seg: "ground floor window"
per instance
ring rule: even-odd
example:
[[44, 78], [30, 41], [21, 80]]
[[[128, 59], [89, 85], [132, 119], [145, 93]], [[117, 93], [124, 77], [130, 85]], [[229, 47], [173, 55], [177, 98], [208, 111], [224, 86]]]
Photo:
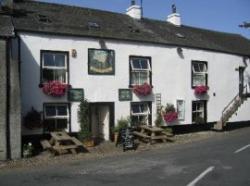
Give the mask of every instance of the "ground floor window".
[[192, 122], [195, 123], [206, 123], [206, 101], [202, 100], [198, 100], [200, 101], [193, 101], [192, 104]]
[[151, 102], [135, 102], [131, 103], [131, 126], [147, 125], [151, 125]]
[[44, 127], [45, 131], [56, 131], [66, 129], [68, 125], [69, 121], [69, 108], [68, 104], [54, 104], [48, 103], [50, 104], [44, 104]]

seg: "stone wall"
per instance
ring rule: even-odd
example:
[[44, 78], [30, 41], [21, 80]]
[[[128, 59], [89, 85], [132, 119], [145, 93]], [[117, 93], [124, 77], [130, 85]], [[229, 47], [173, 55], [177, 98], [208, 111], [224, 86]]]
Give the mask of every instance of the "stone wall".
[[0, 160], [4, 160], [7, 158], [6, 137], [6, 116], [7, 110], [6, 106], [7, 106], [6, 102], [7, 94], [7, 82], [6, 78], [7, 74], [6, 65], [6, 41], [1, 39], [0, 40]]

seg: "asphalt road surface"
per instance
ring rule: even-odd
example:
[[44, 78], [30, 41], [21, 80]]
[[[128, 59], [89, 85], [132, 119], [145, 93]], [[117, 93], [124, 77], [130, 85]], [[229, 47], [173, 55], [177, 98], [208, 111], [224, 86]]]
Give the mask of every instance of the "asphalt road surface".
[[54, 186], [83, 186], [87, 185], [130, 186], [134, 185], [139, 186], [156, 186], [160, 185], [169, 186], [208, 186], [250, 186], [250, 128], [244, 128], [224, 134], [198, 142], [179, 145], [171, 147], [154, 150], [125, 154], [121, 156], [111, 157], [95, 160], [84, 160], [66, 164], [40, 168], [35, 168], [28, 170], [16, 169], [9, 171], [0, 171], [0, 186], [35, 186], [39, 185]]

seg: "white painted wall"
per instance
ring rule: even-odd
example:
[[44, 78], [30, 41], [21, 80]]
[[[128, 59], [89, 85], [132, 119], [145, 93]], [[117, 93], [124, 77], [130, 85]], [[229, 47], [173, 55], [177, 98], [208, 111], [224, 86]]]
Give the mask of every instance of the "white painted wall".
[[[176, 104], [177, 99], [185, 99], [185, 120], [174, 123], [178, 125], [190, 124], [191, 120], [192, 100], [198, 99], [194, 94], [191, 88], [191, 60], [199, 60], [208, 62], [208, 85], [210, 88], [208, 94], [208, 102], [207, 106], [208, 112], [208, 122], [213, 122], [219, 120], [223, 109], [238, 92], [238, 81], [239, 77], [238, 72], [234, 69], [243, 64], [243, 58], [239, 56], [202, 50], [183, 48], [183, 57], [179, 56], [176, 47], [139, 43], [109, 40], [105, 40], [107, 48], [115, 50], [115, 75], [102, 76], [98, 75], [88, 75], [88, 48], [100, 48], [99, 40], [95, 39], [74, 37], [67, 37], [47, 35], [40, 35], [24, 33], [20, 33], [21, 43], [21, 61], [22, 103], [22, 112], [23, 116], [32, 106], [42, 112], [44, 102], [67, 102], [66, 96], [63, 98], [55, 98], [44, 95], [38, 86], [40, 77], [40, 50], [70, 51], [75, 48], [77, 52], [77, 58], [73, 58], [69, 55], [70, 83], [73, 88], [84, 88], [85, 96], [90, 102], [115, 102], [115, 121], [121, 117], [130, 115], [130, 102], [120, 102], [118, 99], [118, 88], [128, 88], [129, 84], [129, 55], [148, 56], [152, 57], [152, 71], [153, 93], [162, 93], [162, 103], [164, 106], [167, 102]], [[241, 121], [250, 120], [249, 112], [250, 106], [250, 101], [247, 101], [239, 110], [236, 117], [235, 115], [230, 121]], [[79, 126], [77, 122], [77, 113], [78, 103], [73, 102], [71, 106], [71, 118], [72, 132], [79, 131]], [[152, 106], [152, 121], [155, 121], [156, 111], [156, 107], [153, 95], [140, 99], [135, 95], [133, 95], [133, 101], [153, 101]], [[30, 132], [23, 130], [23, 134], [30, 134]], [[34, 131], [37, 133], [42, 131]]]

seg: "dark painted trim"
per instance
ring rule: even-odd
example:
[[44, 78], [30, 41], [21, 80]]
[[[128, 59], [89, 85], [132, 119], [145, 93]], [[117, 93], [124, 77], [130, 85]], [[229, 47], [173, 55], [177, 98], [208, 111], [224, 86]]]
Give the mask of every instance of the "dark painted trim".
[[67, 68], [67, 74], [68, 72], [67, 80], [69, 85], [70, 83], [70, 75], [69, 71], [70, 73], [69, 58], [69, 51], [65, 51], [51, 50], [40, 50], [40, 86], [43, 82], [42, 81], [43, 77], [42, 79], [42, 57], [43, 53], [58, 53], [65, 54], [67, 59], [66, 58]]
[[6, 138], [7, 154], [7, 159], [11, 159], [11, 152], [10, 135], [10, 39], [8, 40], [6, 40], [6, 77], [6, 87], [7, 85], [6, 94], [7, 94], [6, 101]]
[[[116, 64], [116, 55], [115, 50], [109, 49], [100, 49], [92, 48], [88, 48], [88, 75], [99, 75], [97, 76], [102, 75], [100, 76], [105, 75], [103, 76], [115, 75], [116, 68], [114, 67], [116, 67], [115, 62]], [[112, 51], [114, 55], [113, 64], [113, 71], [110, 73], [98, 73], [90, 72], [90, 55], [89, 51], [91, 50], [98, 50], [110, 52]]]
[[240, 66], [239, 69], [239, 96], [242, 97], [244, 92], [244, 73], [245, 67]]
[[192, 68], [194, 63], [199, 62], [197, 63], [202, 63], [206, 64], [207, 69], [207, 73], [205, 77], [206, 79], [206, 86], [208, 86], [208, 62], [206, 61], [192, 60], [191, 63], [191, 88], [193, 89], [196, 87], [194, 86], [193, 85], [193, 69]]
[[164, 46], [179, 47], [189, 48], [194, 49], [198, 49], [207, 51], [211, 51], [216, 52], [230, 54], [241, 56], [241, 57], [244, 56], [250, 57], [250, 54], [236, 53], [238, 52], [233, 53], [233, 52], [222, 51], [222, 50], [211, 49], [200, 47], [195, 47], [186, 45], [182, 45], [167, 43], [155, 42], [151, 41], [147, 41], [132, 39], [114, 38], [110, 37], [98, 36], [91, 36], [78, 34], [64, 33], [58, 33], [52, 32], [54, 33], [42, 31], [33, 31], [21, 29], [16, 29], [16, 32], [22, 32], [27, 33], [40, 34], [58, 36], [67, 36], [84, 38], [99, 39], [108, 39], [114, 41], [121, 41], [141, 43], [152, 44]]
[[[71, 132], [71, 103], [67, 102], [43, 102], [43, 107], [42, 114], [43, 120], [45, 119], [44, 116], [45, 112], [44, 114], [45, 109], [45, 105], [50, 105], [48, 104], [54, 105], [52, 104], [59, 105], [66, 105], [64, 104], [68, 105], [69, 113], [69, 122], [68, 120], [69, 128], [69, 132]], [[44, 130], [46, 129], [43, 127], [43, 134], [48, 134], [48, 132]]]
[[152, 82], [152, 70], [153, 72], [152, 65], [152, 57], [150, 56], [142, 56], [130, 55], [129, 58], [129, 88], [132, 88], [131, 81], [131, 73], [132, 71], [131, 67], [130, 62], [132, 58], [141, 58], [148, 59], [149, 61], [150, 66], [151, 70], [149, 73], [149, 82], [152, 87], [153, 87]]

